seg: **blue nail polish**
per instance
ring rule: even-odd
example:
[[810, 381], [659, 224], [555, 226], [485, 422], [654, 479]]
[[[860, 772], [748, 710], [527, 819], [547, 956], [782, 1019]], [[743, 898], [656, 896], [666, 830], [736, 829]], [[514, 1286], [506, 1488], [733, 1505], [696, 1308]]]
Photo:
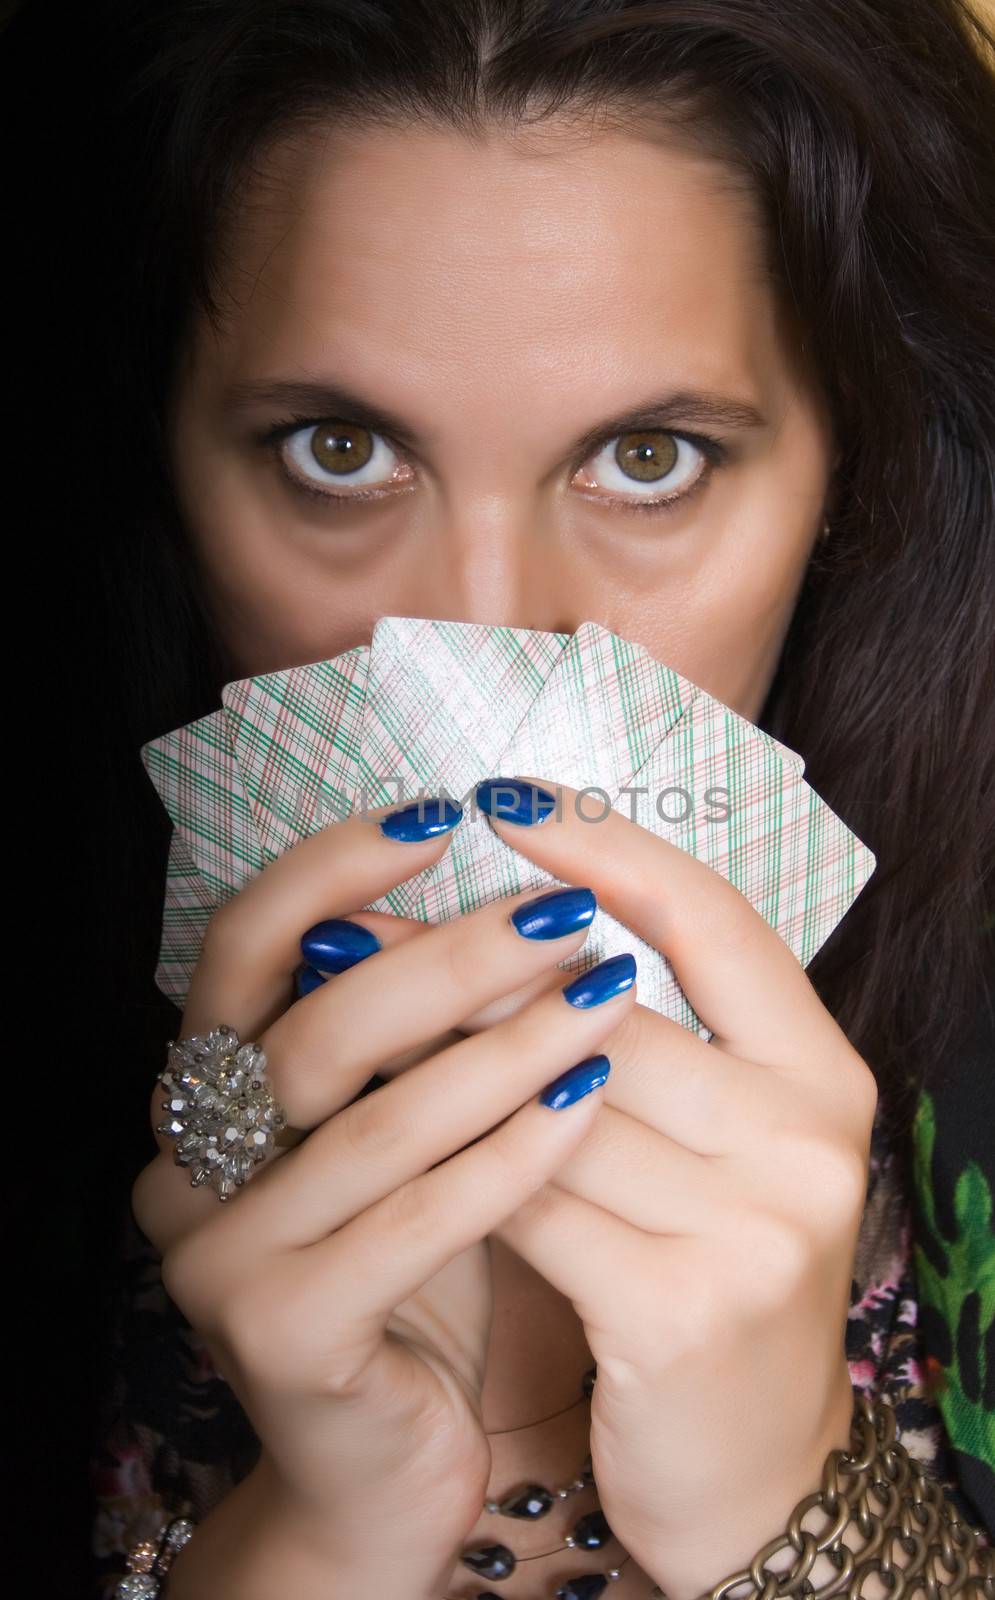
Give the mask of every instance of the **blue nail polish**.
[[556, 1111], [573, 1104], [606, 1082], [611, 1069], [610, 1059], [605, 1054], [598, 1054], [583, 1060], [567, 1070], [544, 1088], [539, 1097], [540, 1103]]
[[302, 998], [323, 984], [326, 980], [323, 974], [311, 966], [306, 964], [295, 973], [298, 998]]
[[388, 814], [378, 824], [386, 836], [402, 842], [420, 842], [451, 830], [460, 820], [463, 814], [462, 806], [444, 797], [424, 797]]
[[596, 896], [590, 888], [565, 887], [546, 892], [519, 906], [508, 918], [517, 931], [526, 938], [546, 940], [563, 937], [589, 925], [597, 908]]
[[572, 981], [561, 991], [565, 1000], [577, 1008], [592, 1008], [620, 994], [632, 986], [636, 975], [636, 960], [630, 952], [605, 959], [598, 963]]
[[556, 797], [549, 791], [537, 785], [513, 778], [499, 777], [482, 781], [475, 789], [476, 803], [487, 814], [502, 820], [522, 825], [541, 824], [555, 807]]
[[301, 938], [300, 945], [305, 961], [324, 974], [336, 974], [346, 970], [382, 948], [380, 942], [374, 934], [361, 925], [342, 919], [327, 919], [311, 927]]

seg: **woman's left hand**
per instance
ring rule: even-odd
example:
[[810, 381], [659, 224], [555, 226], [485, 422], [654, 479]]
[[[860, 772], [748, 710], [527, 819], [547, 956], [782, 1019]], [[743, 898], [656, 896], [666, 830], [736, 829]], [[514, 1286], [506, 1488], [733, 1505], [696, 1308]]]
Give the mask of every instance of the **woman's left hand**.
[[[598, 1368], [590, 1418], [592, 1458], [602, 1507], [615, 1536], [672, 1600], [689, 1600], [746, 1565], [761, 1545], [781, 1532], [797, 1500], [819, 1488], [826, 1455], [849, 1444], [853, 1394], [843, 1347], [852, 1271], [865, 1196], [877, 1091], [874, 1077], [819, 999], [794, 953], [735, 886], [697, 859], [616, 812], [595, 823], [575, 814], [576, 791], [561, 785], [562, 813], [530, 827], [491, 818], [499, 837], [566, 884], [589, 885], [604, 908], [667, 957], [687, 998], [713, 1037], [708, 1041], [638, 1003], [604, 1045], [613, 1067], [594, 1128], [555, 1176], [495, 1231], [574, 1305]], [[528, 775], [525, 781], [556, 790], [556, 781]]]

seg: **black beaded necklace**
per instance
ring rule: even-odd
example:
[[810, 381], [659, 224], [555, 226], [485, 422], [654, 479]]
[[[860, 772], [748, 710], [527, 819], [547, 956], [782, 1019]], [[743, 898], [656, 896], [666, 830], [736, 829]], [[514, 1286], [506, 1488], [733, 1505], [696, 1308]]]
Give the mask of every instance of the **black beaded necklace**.
[[[610, 1541], [613, 1535], [603, 1512], [598, 1509], [581, 1516], [561, 1546], [533, 1557], [517, 1558], [507, 1544], [497, 1543], [472, 1546], [461, 1551], [460, 1562], [481, 1577], [496, 1582], [506, 1579], [520, 1566], [555, 1553], [556, 1549], [598, 1550]], [[521, 1485], [499, 1500], [489, 1499], [484, 1502], [484, 1511], [534, 1523], [549, 1513], [554, 1504], [594, 1485], [590, 1453], [570, 1483], [553, 1489], [534, 1482]], [[630, 1558], [627, 1554], [622, 1562], [604, 1572], [583, 1573], [569, 1579], [555, 1589], [555, 1600], [597, 1600], [608, 1584], [620, 1580], [623, 1566]], [[594, 1365], [583, 1375], [581, 1399], [590, 1399], [598, 1370]], [[492, 1590], [477, 1591], [474, 1600], [502, 1600]], [[659, 1595], [663, 1592], [655, 1585], [652, 1594]]]

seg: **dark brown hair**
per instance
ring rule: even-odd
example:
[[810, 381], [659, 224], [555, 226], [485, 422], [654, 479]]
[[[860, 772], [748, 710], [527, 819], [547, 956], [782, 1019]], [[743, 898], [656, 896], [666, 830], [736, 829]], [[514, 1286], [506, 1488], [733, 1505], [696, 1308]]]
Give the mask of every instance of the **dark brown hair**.
[[990, 32], [956, 0], [299, 0], [107, 0], [87, 8], [94, 55], [92, 99], [100, 184], [86, 180], [104, 272], [103, 319], [93, 323], [117, 423], [117, 454], [129, 461], [95, 559], [114, 632], [106, 667], [120, 697], [119, 760], [136, 764], [138, 743], [214, 707], [228, 667], [214, 641], [171, 487], [161, 419], [177, 352], [192, 315], [217, 312], [216, 272], [242, 183], [266, 142], [302, 125], [425, 119], [464, 131], [567, 115], [656, 120], [737, 164], [764, 204], [773, 267], [794, 308], [829, 398], [842, 459], [831, 488], [831, 536], [812, 562], [760, 723], [805, 757], [809, 782], [878, 857], [876, 874], [808, 970], [822, 998], [879, 1078], [894, 1132], [907, 1128], [918, 1087], [940, 1075], [981, 998], [992, 949], [995, 464], [995, 161]]

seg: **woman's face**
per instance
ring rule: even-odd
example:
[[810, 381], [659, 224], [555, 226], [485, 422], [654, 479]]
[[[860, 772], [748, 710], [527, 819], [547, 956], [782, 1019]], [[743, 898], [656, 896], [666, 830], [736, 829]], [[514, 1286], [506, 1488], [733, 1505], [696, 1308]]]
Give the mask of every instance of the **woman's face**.
[[822, 517], [834, 449], [826, 406], [768, 276], [756, 204], [724, 165], [650, 138], [606, 129], [582, 138], [565, 126], [537, 134], [492, 134], [484, 141], [426, 128], [317, 136], [277, 145], [252, 180], [227, 243], [223, 281], [231, 303], [220, 333], [201, 321], [184, 353], [172, 398], [170, 437], [177, 487], [211, 605], [240, 674], [249, 675], [331, 657], [369, 639], [375, 619], [389, 613], [569, 632], [590, 619], [633, 640], [753, 721], [760, 713]]

